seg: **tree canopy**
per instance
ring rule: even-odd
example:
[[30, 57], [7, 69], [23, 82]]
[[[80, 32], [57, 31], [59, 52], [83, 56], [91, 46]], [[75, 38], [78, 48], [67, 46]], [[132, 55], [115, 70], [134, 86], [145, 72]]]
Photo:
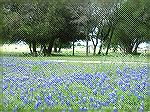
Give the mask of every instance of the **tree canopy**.
[[150, 1], [148, 0], [83, 0], [82, 2], [79, 0], [63, 0], [59, 1], [53, 0], [43, 0], [45, 1], [37, 0], [24, 1], [20, 0], [1, 0], [0, 13], [0, 26], [1, 42], [4, 43], [8, 42], [12, 43], [20, 41], [24, 41], [29, 45], [31, 53], [36, 54], [36, 49], [37, 45], [41, 45], [44, 55], [46, 55], [46, 51], [50, 55], [54, 46], [57, 50], [57, 47], [61, 48], [65, 44], [73, 43], [79, 40], [86, 40], [86, 55], [88, 55], [88, 42], [92, 40], [94, 48], [93, 55], [95, 55], [98, 42], [100, 42], [99, 54], [100, 54], [103, 46], [107, 46], [106, 55], [111, 47], [118, 46], [122, 48], [123, 52], [128, 53], [136, 53], [139, 44], [145, 42], [150, 42]]

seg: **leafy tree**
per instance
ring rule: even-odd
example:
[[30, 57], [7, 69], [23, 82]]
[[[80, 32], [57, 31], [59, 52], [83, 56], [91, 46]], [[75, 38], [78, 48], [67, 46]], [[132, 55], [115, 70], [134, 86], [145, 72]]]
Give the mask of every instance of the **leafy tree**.
[[17, 2], [4, 2], [3, 5], [4, 5], [3, 12], [6, 10], [6, 12], [4, 16], [4, 26], [3, 24], [4, 29], [3, 33], [8, 35], [4, 35], [7, 39], [5, 40], [14, 41], [18, 41], [22, 40], [28, 43], [29, 43], [30, 49], [31, 52], [31, 43], [33, 48], [33, 53], [36, 54], [36, 47], [37, 43], [39, 43], [45, 46], [45, 44], [49, 43], [48, 51], [51, 53], [52, 45], [55, 39], [55, 36], [58, 31], [61, 27], [62, 24], [61, 24], [63, 20], [58, 16], [55, 15], [56, 4], [55, 2], [51, 2], [53, 3], [47, 1], [45, 2], [38, 1], [24, 2], [20, 2], [22, 3], [15, 1]]
[[145, 7], [148, 7], [145, 3], [146, 0], [139, 0], [135, 2], [135, 0], [127, 0], [122, 6], [119, 11], [118, 20], [119, 20], [115, 31], [115, 36], [116, 40], [124, 51], [124, 52], [129, 53], [137, 53], [137, 49], [139, 44], [146, 41], [147, 40], [149, 40], [149, 30], [146, 24], [145, 24], [148, 20], [147, 21], [148, 16], [147, 12], [144, 10], [149, 10]]
[[0, 8], [1, 9], [0, 16], [1, 16], [0, 20], [1, 29], [0, 33], [2, 37], [3, 42], [9, 42], [11, 43], [20, 41], [24, 41], [29, 44], [30, 52], [36, 55], [36, 49], [37, 45], [41, 45], [42, 51], [46, 56], [46, 53], [51, 54], [53, 47], [61, 49], [62, 46], [66, 43], [73, 43], [73, 56], [74, 54], [74, 43], [79, 40], [86, 40], [86, 55], [88, 55], [88, 41], [92, 40], [94, 48], [93, 56], [96, 51], [96, 47], [98, 44], [99, 39], [101, 43], [99, 50], [100, 55], [102, 47], [105, 43], [106, 49], [107, 47], [106, 54], [107, 56], [110, 46], [119, 46], [127, 53], [136, 53], [139, 44], [143, 42], [148, 42], [150, 37], [149, 29], [150, 25], [150, 6], [149, 0], [137, 0], [139, 1], [131, 0], [109, 0], [111, 1], [103, 0], [100, 1], [96, 0], [86, 0], [82, 1], [78, 0], [75, 1], [71, 0], [53, 1], [55, 0], [48, 1], [34, 0], [25, 2], [21, 0], [11, 0], [13, 1], [5, 0], [7, 1], [2, 0]]
[[73, 14], [73, 18], [74, 18], [76, 19], [72, 22], [78, 24], [79, 27], [80, 25], [80, 28], [79, 28], [81, 32], [83, 32], [86, 38], [86, 54], [88, 57], [88, 48], [89, 34], [92, 23], [91, 25], [91, 17], [93, 12], [92, 3], [89, 1], [84, 1], [83, 3], [77, 2], [76, 4], [72, 5], [71, 10], [74, 15]]

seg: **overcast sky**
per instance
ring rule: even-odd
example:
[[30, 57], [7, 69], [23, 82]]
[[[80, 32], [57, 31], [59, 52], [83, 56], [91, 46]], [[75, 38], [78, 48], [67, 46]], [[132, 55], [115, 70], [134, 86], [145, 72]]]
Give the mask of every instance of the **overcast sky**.
[[[23, 42], [21, 42], [17, 44], [13, 44], [9, 45], [5, 44], [2, 46], [3, 51], [14, 52], [12, 51], [16, 51], [19, 52], [17, 51], [25, 52], [26, 51], [31, 52], [29, 50], [29, 46], [25, 43]], [[143, 50], [146, 49], [150, 49], [150, 44], [143, 43], [139, 45], [139, 48], [143, 48]], [[75, 45], [77, 45], [77, 43], [81, 43], [79, 44], [86, 46], [86, 41], [78, 41], [80, 42], [76, 42]], [[89, 41], [89, 45], [93, 45], [92, 41]], [[98, 44], [98, 48], [99, 46], [101, 44]]]

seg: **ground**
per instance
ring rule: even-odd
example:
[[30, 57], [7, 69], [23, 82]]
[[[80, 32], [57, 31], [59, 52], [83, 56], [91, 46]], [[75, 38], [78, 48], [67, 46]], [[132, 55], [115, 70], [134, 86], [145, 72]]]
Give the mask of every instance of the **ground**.
[[149, 86], [148, 69], [149, 71], [149, 57], [146, 55], [138, 55], [134, 56], [130, 55], [112, 54], [107, 55], [109, 56], [91, 56], [87, 57], [83, 55], [70, 56], [64, 55], [56, 55], [47, 57], [37, 56], [39, 57], [25, 56], [23, 54], [17, 55], [16, 53], [12, 55], [6, 54], [1, 56], [1, 65], [0, 69], [2, 73], [1, 78], [3, 82], [2, 86], [2, 90], [3, 94], [0, 95], [2, 100], [2, 104], [0, 104], [0, 111], [17, 111], [21, 112], [28, 111], [43, 111], [50, 112], [48, 111], [62, 112], [67, 111], [71, 112], [86, 111], [90, 112], [113, 111], [126, 112], [133, 111], [131, 112], [145, 110], [146, 112], [150, 110], [149, 97], [149, 93], [147, 89]]

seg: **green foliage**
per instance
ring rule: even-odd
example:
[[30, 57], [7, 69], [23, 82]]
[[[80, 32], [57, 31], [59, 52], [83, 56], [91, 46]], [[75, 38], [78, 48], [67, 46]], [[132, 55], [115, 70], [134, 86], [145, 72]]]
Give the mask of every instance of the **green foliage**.
[[[31, 46], [36, 46], [35, 44], [39, 44], [47, 46], [49, 43], [49, 50], [53, 45], [55, 40], [60, 39], [62, 44], [74, 42], [80, 40], [86, 40], [88, 41], [94, 39], [100, 40], [102, 45], [106, 43], [108, 50], [111, 42], [114, 46], [120, 45], [125, 52], [130, 53], [133, 51], [136, 51], [136, 46], [143, 42], [148, 42], [150, 39], [150, 33], [149, 29], [150, 25], [150, 6], [149, 0], [129, 0], [123, 1], [113, 0], [109, 1], [105, 0], [97, 1], [99, 0], [88, 0], [84, 1], [64, 0], [59, 1], [51, 0], [50, 1], [46, 0], [43, 1], [39, 0], [24, 1], [22, 0], [5, 0], [7, 1], [2, 0], [0, 8], [1, 12], [0, 13], [0, 31], [1, 37], [0, 39], [1, 43], [9, 42], [11, 43], [20, 41], [24, 41], [29, 44], [34, 44]], [[96, 33], [96, 36], [88, 36], [92, 33]], [[96, 27], [99, 31], [93, 31]], [[113, 35], [112, 42], [111, 39], [111, 35]], [[114, 35], [112, 34], [114, 29]]]
[[146, 6], [145, 1], [141, 0], [136, 1], [134, 0], [128, 0], [121, 6], [120, 10], [119, 8], [118, 20], [115, 32], [115, 37], [114, 41], [120, 42], [118, 44], [123, 48], [125, 52], [130, 53], [131, 53], [136, 50], [135, 48], [141, 43], [146, 41], [150, 39], [148, 35], [149, 30], [145, 23], [145, 16], [144, 16], [146, 12], [144, 10]]

